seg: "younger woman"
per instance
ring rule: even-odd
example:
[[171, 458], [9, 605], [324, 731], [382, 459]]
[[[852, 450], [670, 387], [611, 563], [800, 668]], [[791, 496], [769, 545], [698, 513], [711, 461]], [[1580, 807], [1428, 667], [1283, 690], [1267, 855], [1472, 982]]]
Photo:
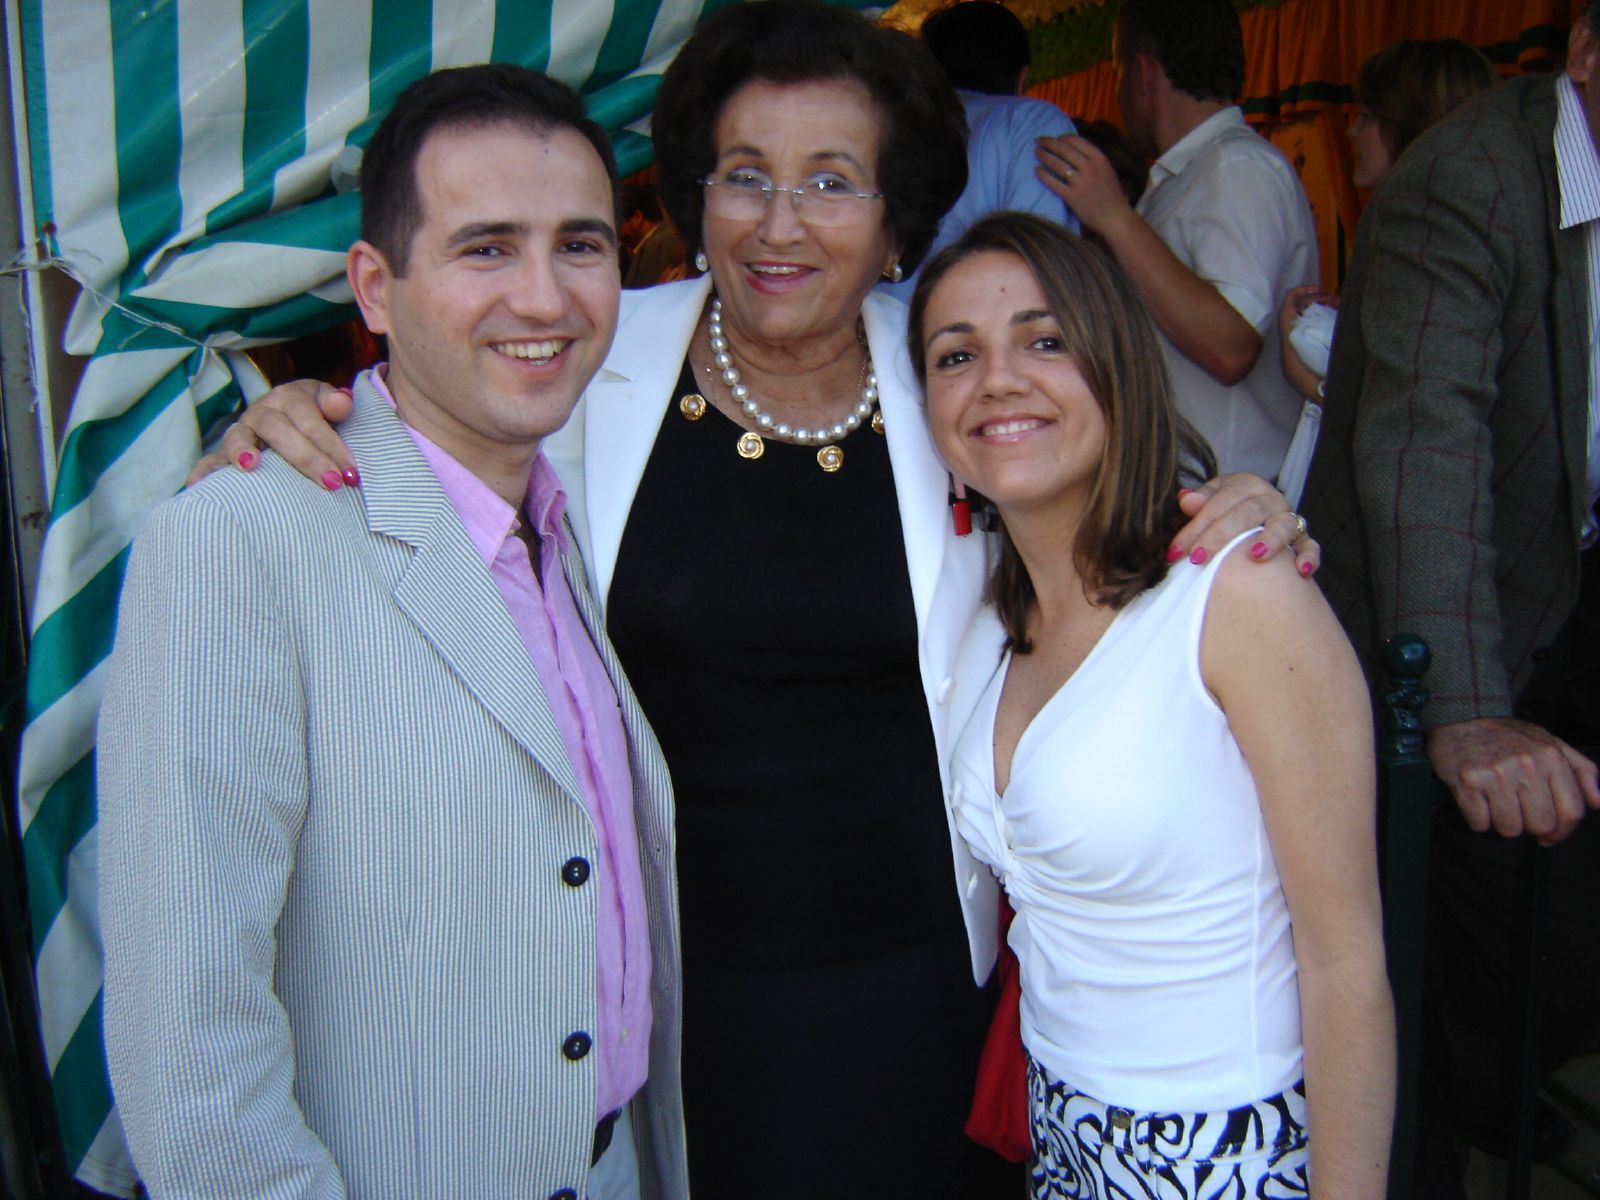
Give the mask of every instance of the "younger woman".
[[1100, 251], [1040, 219], [1005, 213], [982, 222], [928, 264], [912, 302], [909, 338], [937, 446], [957, 477], [992, 503], [1003, 528], [990, 590], [1008, 647], [955, 752], [952, 804], [959, 830], [1004, 884], [1018, 913], [1009, 936], [1021, 963], [1023, 1038], [1029, 1054], [1033, 1197], [1305, 1195], [1355, 1200], [1383, 1195], [1393, 1096], [1393, 1035], [1376, 883], [1371, 726], [1363, 680], [1348, 642], [1318, 593], [1287, 564], [1250, 567], [1266, 548], [1250, 533], [1201, 565], [1167, 565], [1181, 472], [1207, 474], [1210, 454], [1176, 414], [1155, 333], [1128, 281]]

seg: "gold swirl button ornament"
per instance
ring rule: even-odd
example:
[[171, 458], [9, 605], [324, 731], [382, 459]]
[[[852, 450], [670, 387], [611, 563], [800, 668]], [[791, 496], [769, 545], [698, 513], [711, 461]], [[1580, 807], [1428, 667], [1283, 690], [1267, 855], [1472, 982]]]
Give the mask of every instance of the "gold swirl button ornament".
[[880, 435], [884, 435], [884, 423], [881, 409], [877, 409], [872, 415], [870, 424], [873, 431]]
[[816, 457], [818, 464], [824, 472], [831, 473], [838, 471], [842, 465], [844, 458], [842, 449], [836, 445], [827, 445], [818, 450]]
[[764, 453], [765, 447], [763, 439], [757, 434], [753, 432], [746, 432], [739, 437], [736, 443], [736, 449], [741, 458], [748, 460], [755, 460], [761, 458]]
[[707, 412], [708, 404], [706, 398], [698, 393], [691, 393], [683, 396], [680, 401], [679, 407], [683, 416], [690, 421], [697, 421]]

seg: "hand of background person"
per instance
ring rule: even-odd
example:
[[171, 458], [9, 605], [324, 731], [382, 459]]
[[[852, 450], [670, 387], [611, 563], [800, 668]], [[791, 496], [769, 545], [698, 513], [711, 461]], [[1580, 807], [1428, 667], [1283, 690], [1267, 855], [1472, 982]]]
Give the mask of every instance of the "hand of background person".
[[1312, 303], [1319, 303], [1331, 308], [1338, 308], [1339, 294], [1316, 285], [1305, 285], [1290, 289], [1286, 294], [1278, 319], [1282, 371], [1287, 381], [1305, 398], [1320, 405], [1322, 400], [1318, 387], [1323, 381], [1300, 357], [1290, 340], [1290, 334], [1299, 318]]
[[310, 380], [297, 380], [274, 388], [250, 406], [224, 434], [218, 449], [198, 459], [186, 482], [190, 486], [229, 463], [250, 471], [259, 460], [259, 446], [263, 442], [309, 479], [319, 480], [331, 492], [347, 484], [355, 486], [361, 482], [352, 456], [333, 428], [334, 424], [347, 418], [353, 409], [349, 391]]
[[1121, 218], [1135, 215], [1114, 168], [1103, 152], [1086, 139], [1075, 135], [1060, 135], [1036, 140], [1037, 177], [1069, 207], [1086, 229], [1103, 234], [1107, 225]]
[[1507, 838], [1530, 832], [1544, 846], [1561, 841], [1575, 829], [1588, 809], [1600, 808], [1600, 784], [1595, 763], [1540, 726], [1510, 718], [1479, 718], [1437, 726], [1426, 731], [1426, 748], [1437, 775], [1449, 786], [1465, 821], [1476, 832], [1492, 831]]
[[1283, 494], [1263, 479], [1247, 473], [1235, 473], [1212, 479], [1199, 487], [1179, 494], [1179, 507], [1191, 518], [1175, 537], [1168, 552], [1169, 562], [1188, 557], [1193, 562], [1204, 562], [1240, 534], [1261, 525], [1265, 529], [1260, 538], [1247, 549], [1251, 559], [1265, 561], [1287, 547], [1293, 552], [1297, 570], [1307, 578], [1320, 566], [1320, 545], [1310, 537], [1295, 539], [1299, 528]]
[[1279, 333], [1286, 339], [1295, 322], [1312, 303], [1319, 303], [1336, 310], [1339, 306], [1339, 294], [1316, 285], [1305, 285], [1292, 288], [1286, 293], [1279, 315]]

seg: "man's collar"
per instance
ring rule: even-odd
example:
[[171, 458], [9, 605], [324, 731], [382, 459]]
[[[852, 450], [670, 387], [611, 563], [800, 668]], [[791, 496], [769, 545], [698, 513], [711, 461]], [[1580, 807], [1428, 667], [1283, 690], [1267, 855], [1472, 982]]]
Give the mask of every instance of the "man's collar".
[[1563, 72], [1556, 85], [1558, 110], [1554, 133], [1554, 143], [1560, 201], [1560, 228], [1565, 229], [1600, 218], [1600, 159], [1586, 117], [1583, 101], [1573, 80]]
[[1241, 108], [1236, 105], [1231, 105], [1217, 111], [1199, 123], [1164, 152], [1150, 168], [1150, 181], [1152, 185], [1172, 176], [1178, 175], [1204, 147], [1228, 129], [1235, 126], [1246, 127]]
[[[523, 515], [433, 440], [402, 420], [402, 424], [431, 468], [486, 566], [492, 565], [501, 544], [515, 532]], [[556, 537], [561, 550], [567, 549], [562, 520], [567, 498], [541, 449], [531, 467], [523, 508], [538, 534]], [[370, 374], [375, 390], [393, 407], [395, 402], [387, 384], [387, 364], [378, 364]]]

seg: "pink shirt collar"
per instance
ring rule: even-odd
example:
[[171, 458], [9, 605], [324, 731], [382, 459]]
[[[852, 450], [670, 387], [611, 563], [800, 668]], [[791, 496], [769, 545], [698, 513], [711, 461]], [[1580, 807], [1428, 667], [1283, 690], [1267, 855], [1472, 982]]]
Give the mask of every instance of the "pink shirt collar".
[[[517, 510], [440, 446], [408, 423], [402, 423], [439, 482], [485, 566], [491, 568], [505, 538], [514, 535], [522, 518]], [[567, 499], [554, 470], [541, 450], [536, 456], [531, 469], [523, 507], [540, 535], [554, 537], [562, 554], [569, 550], [563, 520]], [[386, 381], [387, 364], [380, 364], [369, 375], [376, 391], [393, 408], [395, 403]]]

